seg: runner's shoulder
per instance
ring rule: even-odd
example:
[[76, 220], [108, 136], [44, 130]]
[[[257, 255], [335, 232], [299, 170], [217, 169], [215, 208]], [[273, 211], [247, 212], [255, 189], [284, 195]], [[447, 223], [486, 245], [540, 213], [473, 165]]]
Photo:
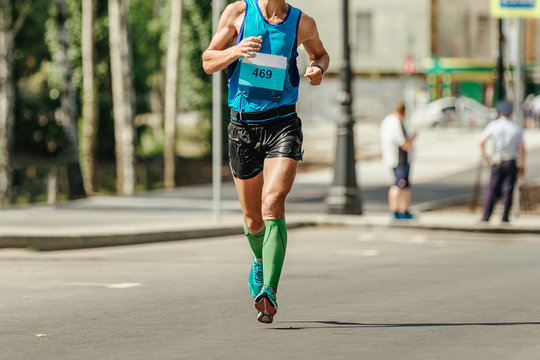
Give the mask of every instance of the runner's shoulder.
[[224, 20], [227, 25], [236, 27], [238, 30], [243, 20], [246, 7], [245, 1], [237, 1], [228, 5], [227, 5], [225, 9], [222, 14], [222, 21]]
[[309, 27], [316, 26], [316, 23], [313, 17], [304, 12], [301, 13], [300, 21], [300, 25]]
[[225, 11], [224, 9], [224, 14], [235, 17], [241, 15], [243, 16], [246, 8], [246, 4], [245, 1], [241, 0], [242, 1], [237, 1], [226, 6]]
[[317, 35], [316, 28], [317, 30], [316, 23], [314, 19], [314, 18], [303, 12], [302, 12], [299, 23], [299, 29], [298, 29], [300, 37], [305, 40], [309, 39]]

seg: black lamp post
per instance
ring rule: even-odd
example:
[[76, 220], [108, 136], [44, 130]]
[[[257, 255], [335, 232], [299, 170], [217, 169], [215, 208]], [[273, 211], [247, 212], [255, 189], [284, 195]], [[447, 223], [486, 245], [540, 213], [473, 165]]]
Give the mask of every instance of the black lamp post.
[[498, 101], [506, 100], [506, 93], [504, 75], [505, 70], [504, 65], [504, 40], [505, 42], [503, 31], [503, 20], [499, 18], [498, 23], [498, 46], [497, 69], [497, 80], [496, 87], [497, 91]]
[[342, 90], [340, 94], [342, 116], [337, 122], [337, 130], [336, 153], [334, 168], [334, 178], [333, 183], [329, 190], [326, 198], [327, 212], [333, 214], [362, 214], [362, 208], [361, 191], [357, 185], [356, 174], [355, 152], [354, 139], [354, 122], [352, 114], [352, 86], [351, 81], [352, 75], [350, 61], [349, 28], [349, 22], [348, 18], [349, 8], [349, 4], [348, 0], [342, 0], [343, 11], [342, 16], [342, 24], [343, 54], [341, 74]]

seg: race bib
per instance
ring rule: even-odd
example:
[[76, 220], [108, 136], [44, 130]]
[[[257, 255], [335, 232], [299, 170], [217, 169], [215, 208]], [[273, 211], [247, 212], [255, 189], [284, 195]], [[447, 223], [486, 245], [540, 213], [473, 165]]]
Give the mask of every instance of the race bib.
[[240, 68], [239, 85], [246, 87], [265, 89], [273, 91], [283, 91], [284, 87], [287, 68], [287, 58], [282, 56], [260, 53], [256, 53], [256, 56], [252, 58], [243, 58], [241, 64]]

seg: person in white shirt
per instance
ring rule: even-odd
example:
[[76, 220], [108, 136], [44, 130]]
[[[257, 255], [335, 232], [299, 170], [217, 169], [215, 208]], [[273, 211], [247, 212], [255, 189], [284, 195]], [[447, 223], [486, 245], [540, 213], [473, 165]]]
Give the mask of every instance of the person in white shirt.
[[[526, 154], [523, 137], [523, 127], [510, 119], [513, 112], [513, 105], [506, 101], [501, 101], [498, 106], [499, 118], [489, 123], [484, 130], [481, 136], [480, 144], [483, 158], [491, 165], [491, 176], [489, 185], [486, 192], [484, 207], [483, 221], [488, 222], [491, 216], [495, 204], [498, 198], [502, 196], [504, 200], [503, 222], [509, 222], [509, 215], [512, 204], [514, 188], [518, 175], [522, 176], [525, 172], [525, 158]], [[492, 140], [493, 149], [491, 157], [487, 155], [485, 147], [487, 140]]]
[[409, 136], [405, 127], [404, 122], [406, 110], [403, 102], [399, 102], [392, 113], [384, 118], [381, 125], [380, 132], [383, 161], [392, 169], [396, 179], [394, 184], [389, 188], [388, 195], [389, 208], [392, 214], [395, 219], [412, 219], [413, 215], [409, 211], [411, 200], [411, 193], [409, 177], [410, 171], [410, 165], [412, 157], [412, 145], [416, 135]]

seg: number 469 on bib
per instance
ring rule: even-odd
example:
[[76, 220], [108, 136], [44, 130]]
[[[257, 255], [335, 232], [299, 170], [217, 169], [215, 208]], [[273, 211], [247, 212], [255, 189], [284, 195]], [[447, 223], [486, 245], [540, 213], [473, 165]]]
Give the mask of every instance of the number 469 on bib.
[[262, 78], [271, 79], [272, 77], [272, 70], [268, 70], [257, 68], [255, 68], [252, 74], [253, 76]]

